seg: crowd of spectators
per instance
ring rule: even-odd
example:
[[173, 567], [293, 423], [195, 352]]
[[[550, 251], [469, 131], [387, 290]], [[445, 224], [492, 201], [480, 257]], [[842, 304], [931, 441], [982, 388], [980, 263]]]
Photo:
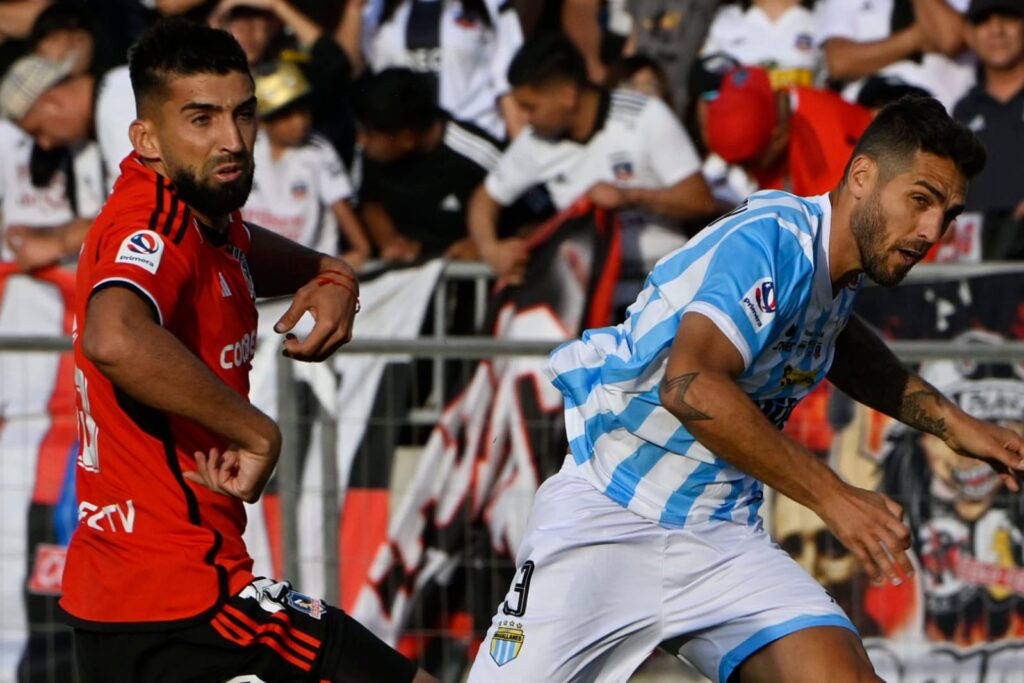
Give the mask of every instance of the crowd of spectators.
[[255, 185], [244, 216], [300, 242], [345, 255], [357, 268], [367, 261], [409, 262], [436, 257], [483, 260], [512, 283], [520, 276], [527, 256], [523, 238], [533, 226], [582, 197], [623, 215], [625, 273], [638, 272], [758, 187], [808, 194], [825, 192], [837, 183], [856, 139], [881, 105], [905, 95], [931, 94], [980, 136], [989, 152], [989, 166], [970, 188], [966, 213], [937, 256], [944, 260], [1008, 259], [1023, 256], [1024, 186], [1018, 168], [1024, 147], [1024, 0], [539, 0], [56, 0], [0, 0], [0, 261], [16, 261], [23, 270], [71, 260], [131, 149], [126, 129], [136, 113], [126, 65], [130, 43], [144, 26], [165, 16], [183, 16], [231, 31], [252, 65], [259, 102]]

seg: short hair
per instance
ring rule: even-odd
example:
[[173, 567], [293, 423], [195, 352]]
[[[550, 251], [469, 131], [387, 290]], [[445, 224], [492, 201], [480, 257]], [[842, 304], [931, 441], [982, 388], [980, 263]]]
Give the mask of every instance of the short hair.
[[856, 156], [865, 155], [875, 160], [883, 170], [883, 174], [890, 176], [900, 172], [908, 166], [918, 151], [929, 153], [952, 161], [966, 178], [973, 178], [984, 168], [987, 156], [984, 147], [971, 130], [951, 118], [942, 104], [932, 97], [910, 95], [903, 97], [883, 108], [866, 129], [855, 146], [844, 174], [844, 181]]
[[582, 54], [568, 38], [559, 33], [550, 32], [541, 34], [526, 41], [513, 58], [508, 69], [508, 82], [512, 87], [529, 86], [538, 87], [557, 82], [569, 82], [578, 86], [585, 86], [589, 82], [586, 65]]
[[165, 91], [170, 78], [205, 74], [226, 75], [233, 72], [243, 73], [251, 78], [248, 62], [244, 52], [233, 36], [227, 32], [183, 19], [172, 18], [159, 21], [144, 32], [129, 51], [129, 72], [136, 103], [137, 112], [140, 116], [146, 100]]
[[388, 68], [359, 82], [354, 90], [353, 105], [356, 120], [366, 129], [390, 133], [406, 130], [423, 131], [444, 116], [438, 104], [436, 81], [432, 75], [414, 72], [406, 68]]

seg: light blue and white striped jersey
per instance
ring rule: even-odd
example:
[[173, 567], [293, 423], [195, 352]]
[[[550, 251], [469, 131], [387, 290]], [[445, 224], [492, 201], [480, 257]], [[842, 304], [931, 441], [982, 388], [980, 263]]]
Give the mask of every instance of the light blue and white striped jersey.
[[860, 281], [833, 296], [828, 261], [831, 208], [828, 195], [802, 198], [776, 190], [756, 193], [729, 214], [707, 227], [680, 249], [659, 260], [621, 325], [585, 331], [581, 339], [563, 344], [552, 353], [547, 366], [553, 383], [564, 394], [566, 425], [572, 455], [582, 474], [596, 487], [628, 509], [670, 528], [712, 519], [755, 525], [763, 495], [763, 485], [710, 452], [660, 403], [659, 390], [671, 346], [684, 313], [697, 312], [710, 318], [741, 353], [746, 369], [737, 382], [780, 429], [795, 406], [826, 374], [832, 361], [835, 339], [847, 322]]

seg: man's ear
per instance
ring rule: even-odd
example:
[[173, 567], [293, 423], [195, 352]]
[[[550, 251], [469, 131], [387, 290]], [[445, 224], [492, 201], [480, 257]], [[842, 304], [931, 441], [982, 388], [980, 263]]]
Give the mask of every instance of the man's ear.
[[161, 159], [162, 157], [159, 141], [155, 133], [155, 127], [152, 121], [148, 119], [136, 119], [131, 124], [129, 128], [129, 137], [135, 152], [145, 159]]
[[877, 162], [869, 156], [862, 154], [854, 158], [851, 163], [847, 178], [847, 185], [852, 195], [857, 199], [861, 199], [870, 195], [878, 181], [880, 172]]

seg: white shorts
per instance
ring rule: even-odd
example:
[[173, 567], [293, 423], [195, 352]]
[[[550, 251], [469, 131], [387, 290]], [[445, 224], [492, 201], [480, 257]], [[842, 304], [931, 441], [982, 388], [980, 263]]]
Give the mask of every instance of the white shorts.
[[564, 467], [539, 488], [517, 558], [517, 574], [483, 641], [468, 679], [469, 683], [560, 683], [625, 681], [661, 642], [686, 636], [680, 653], [712, 681], [724, 683], [747, 657], [771, 642], [798, 630], [819, 626], [855, 627], [822, 587], [771, 541], [760, 525], [751, 528], [720, 520], [679, 529], [667, 529], [616, 504], [579, 475], [570, 458]]

